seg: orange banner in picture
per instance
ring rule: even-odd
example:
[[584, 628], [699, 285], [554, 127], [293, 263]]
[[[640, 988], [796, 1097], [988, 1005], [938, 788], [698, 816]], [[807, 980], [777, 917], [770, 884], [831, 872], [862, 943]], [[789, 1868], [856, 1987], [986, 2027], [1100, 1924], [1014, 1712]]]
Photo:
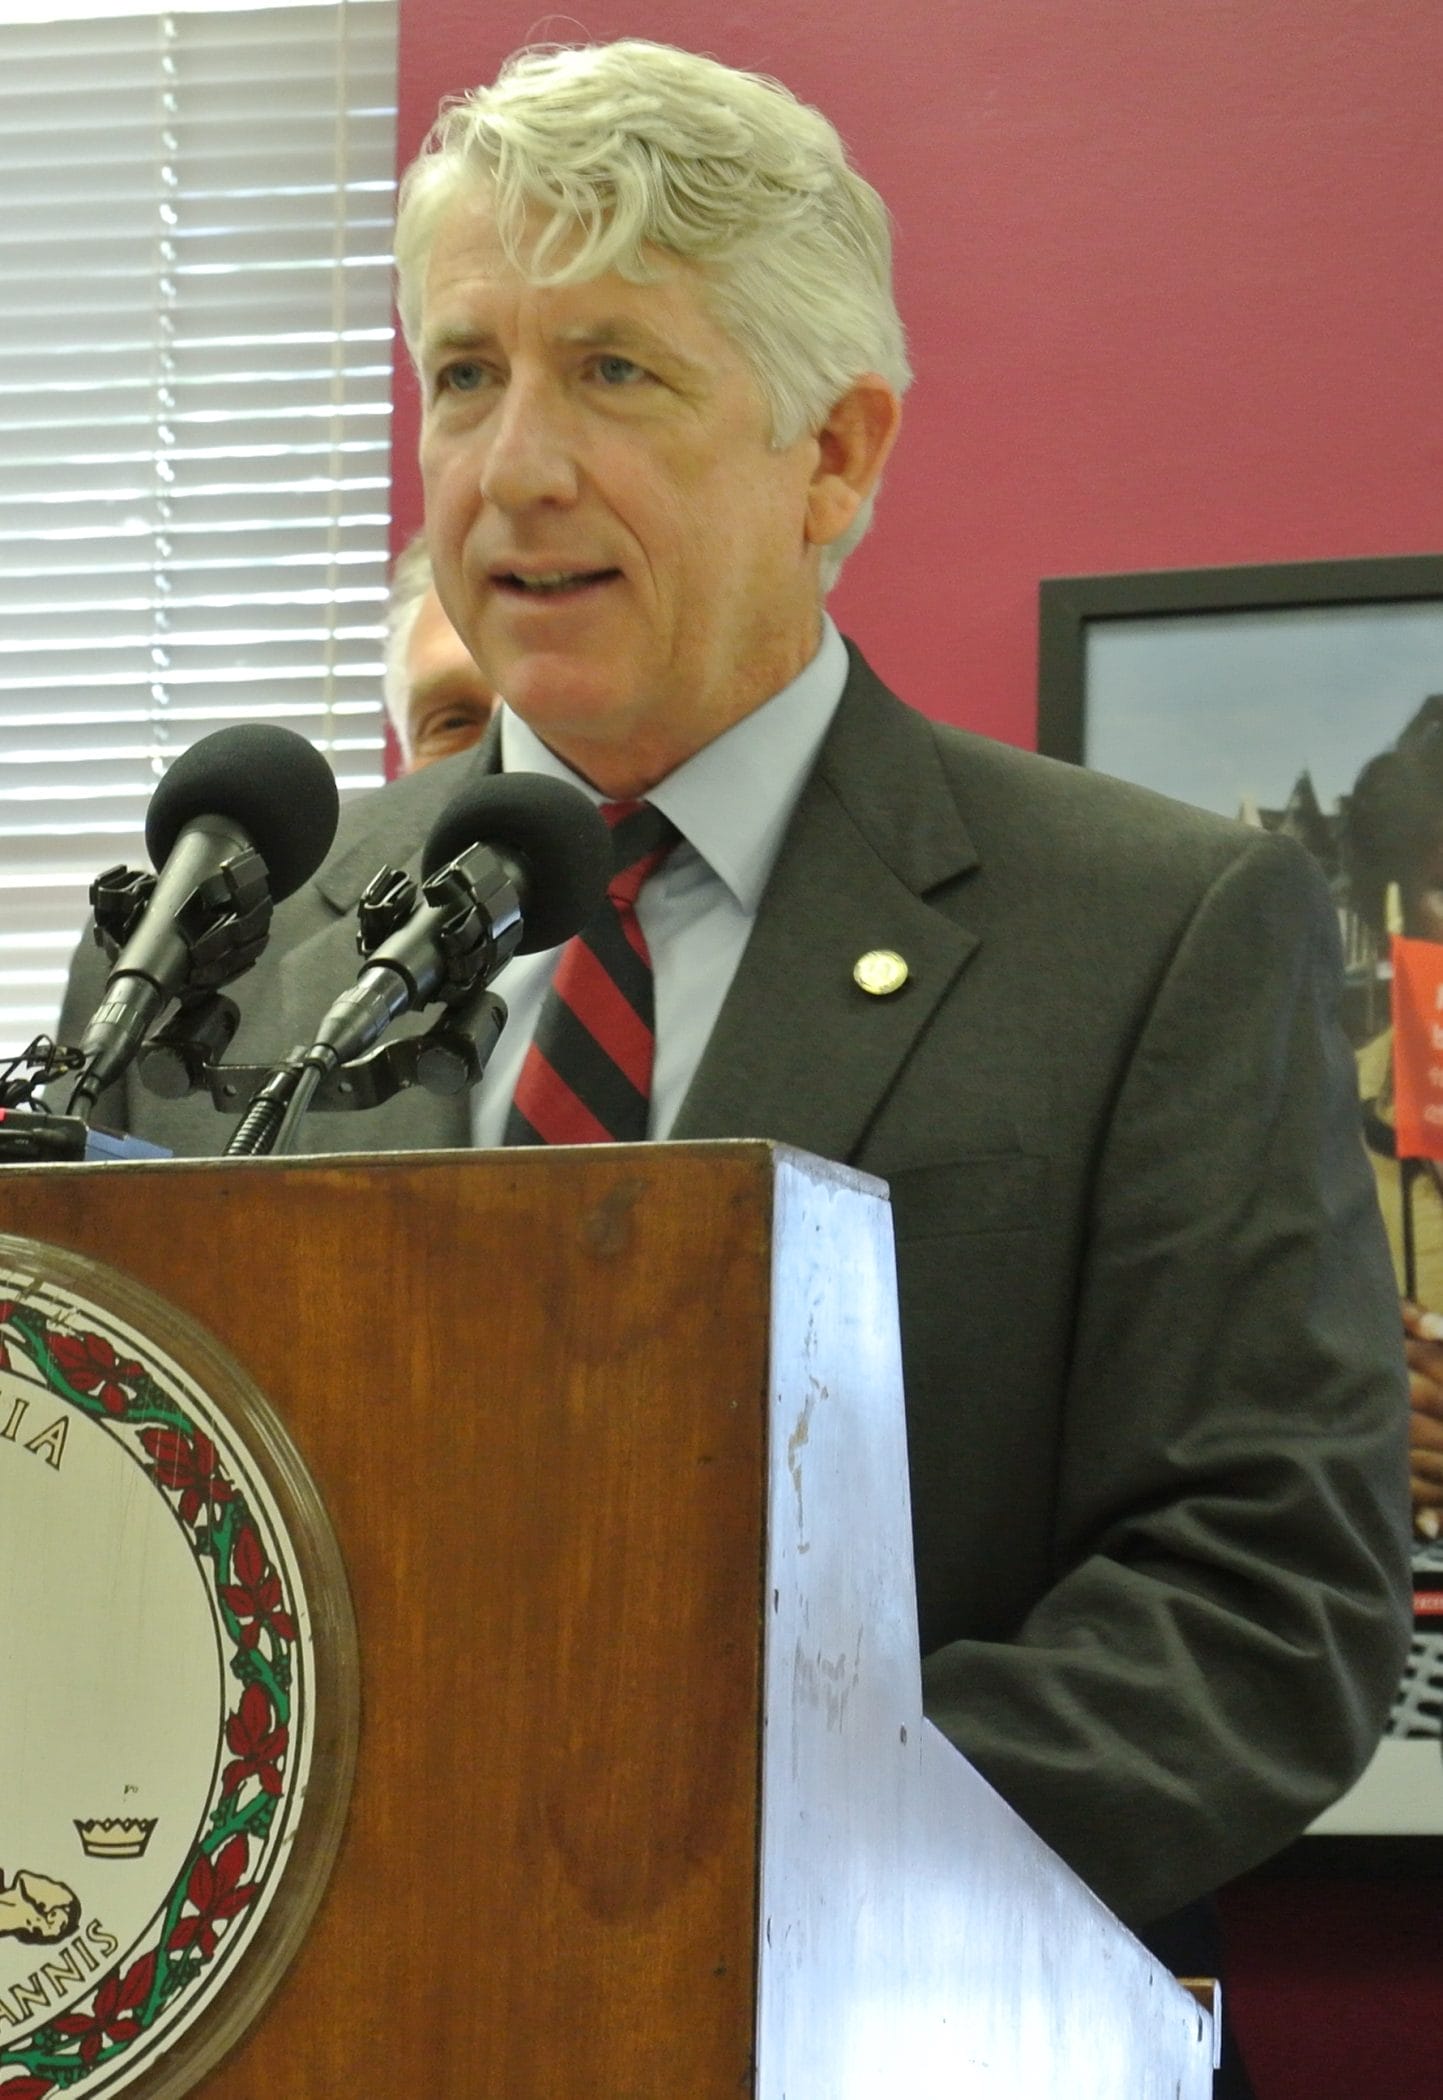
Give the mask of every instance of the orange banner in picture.
[[1443, 943], [1394, 936], [1392, 943], [1392, 1006], [1395, 1110], [1398, 1157], [1443, 1160]]

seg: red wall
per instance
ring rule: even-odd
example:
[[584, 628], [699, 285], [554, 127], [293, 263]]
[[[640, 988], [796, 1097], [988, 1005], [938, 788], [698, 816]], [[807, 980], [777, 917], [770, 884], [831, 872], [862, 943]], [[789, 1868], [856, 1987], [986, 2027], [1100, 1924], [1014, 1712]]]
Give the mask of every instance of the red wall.
[[[549, 16], [528, 0], [402, 0], [400, 152], [415, 151], [442, 95], [491, 76], [504, 54], [530, 37], [652, 35], [775, 75], [829, 112], [896, 215], [899, 295], [918, 375], [872, 537], [851, 563], [833, 608], [892, 683], [929, 712], [1026, 743], [1034, 736], [1036, 585], [1042, 575], [1428, 551], [1443, 547], [1443, 283], [1438, 215], [1443, 191], [1443, 6], [1432, 0], [894, 0], [885, 10], [760, 0], [595, 0]], [[398, 537], [420, 522], [410, 375], [400, 381], [396, 461]]]

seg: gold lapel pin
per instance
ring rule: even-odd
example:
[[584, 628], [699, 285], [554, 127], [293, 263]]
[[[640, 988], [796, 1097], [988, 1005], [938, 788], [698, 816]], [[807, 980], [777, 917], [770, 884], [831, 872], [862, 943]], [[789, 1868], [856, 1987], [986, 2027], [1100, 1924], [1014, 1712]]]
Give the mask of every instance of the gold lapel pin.
[[898, 992], [909, 978], [909, 968], [902, 956], [891, 950], [876, 949], [866, 952], [857, 961], [852, 972], [855, 983], [865, 992], [873, 996], [884, 997]]

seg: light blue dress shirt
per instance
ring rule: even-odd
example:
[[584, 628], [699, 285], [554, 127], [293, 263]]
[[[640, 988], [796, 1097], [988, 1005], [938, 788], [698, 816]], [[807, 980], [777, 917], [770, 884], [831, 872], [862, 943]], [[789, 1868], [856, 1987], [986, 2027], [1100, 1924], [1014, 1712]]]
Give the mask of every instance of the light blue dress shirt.
[[[649, 1135], [665, 1139], [675, 1122], [740, 960], [792, 812], [840, 701], [849, 668], [845, 645], [830, 618], [824, 617], [819, 651], [794, 681], [665, 778], [647, 797], [675, 824], [682, 838], [639, 897], [638, 917], [652, 956], [655, 981], [656, 1046]], [[508, 1007], [509, 1020], [473, 1099], [473, 1141], [483, 1147], [500, 1146], [515, 1085], [560, 953], [555, 949], [513, 959], [492, 983]], [[500, 722], [502, 770], [543, 773], [577, 786], [595, 803], [603, 800], [503, 704]]]

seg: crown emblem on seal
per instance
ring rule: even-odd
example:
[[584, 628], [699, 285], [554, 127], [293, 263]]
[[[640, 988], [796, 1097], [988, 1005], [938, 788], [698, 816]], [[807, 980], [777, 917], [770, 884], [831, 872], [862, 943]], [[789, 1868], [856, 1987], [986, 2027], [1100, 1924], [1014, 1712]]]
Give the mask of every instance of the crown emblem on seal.
[[143, 1856], [156, 1826], [156, 1819], [132, 1818], [75, 1820], [75, 1826], [84, 1853], [91, 1858], [113, 1860], [137, 1859]]

